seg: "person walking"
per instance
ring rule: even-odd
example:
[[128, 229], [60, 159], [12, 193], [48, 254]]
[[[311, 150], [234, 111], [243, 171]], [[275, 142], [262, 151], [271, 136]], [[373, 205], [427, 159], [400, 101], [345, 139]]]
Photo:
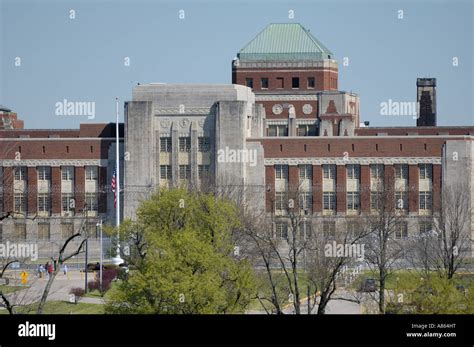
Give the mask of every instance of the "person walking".
[[49, 264], [48, 269], [48, 273], [50, 279], [54, 270], [53, 264]]
[[68, 273], [68, 268], [66, 264], [65, 264], [63, 269], [64, 271], [64, 275], [67, 275]]
[[47, 272], [49, 277], [49, 262], [46, 262], [45, 267], [46, 274]]

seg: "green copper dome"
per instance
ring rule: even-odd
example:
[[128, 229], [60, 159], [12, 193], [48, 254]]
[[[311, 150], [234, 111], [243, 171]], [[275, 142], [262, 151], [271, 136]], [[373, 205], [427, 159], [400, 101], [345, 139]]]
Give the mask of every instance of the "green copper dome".
[[238, 53], [237, 57], [242, 61], [277, 61], [281, 60], [285, 61], [298, 60], [311, 60], [332, 59], [333, 53], [311, 34], [308, 30], [298, 23], [272, 23], [263, 30]]

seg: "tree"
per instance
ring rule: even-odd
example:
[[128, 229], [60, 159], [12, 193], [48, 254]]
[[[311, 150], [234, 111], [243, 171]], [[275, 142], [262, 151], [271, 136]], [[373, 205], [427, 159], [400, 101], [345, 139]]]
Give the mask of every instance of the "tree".
[[131, 248], [127, 261], [134, 265], [127, 278], [122, 281], [118, 288], [112, 295], [111, 302], [107, 305], [106, 312], [113, 313], [226, 313], [243, 312], [250, 301], [254, 288], [253, 272], [247, 260], [234, 257], [234, 245], [231, 238], [232, 231], [240, 226], [235, 205], [224, 199], [217, 198], [211, 194], [197, 193], [181, 188], [170, 190], [163, 190], [142, 203], [137, 212], [137, 222], [127, 222], [120, 232], [140, 242], [129, 242]]

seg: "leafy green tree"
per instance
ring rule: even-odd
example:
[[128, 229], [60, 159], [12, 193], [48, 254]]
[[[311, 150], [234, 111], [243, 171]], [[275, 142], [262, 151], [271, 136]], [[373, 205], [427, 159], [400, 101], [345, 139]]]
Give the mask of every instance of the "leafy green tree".
[[253, 272], [249, 263], [234, 256], [235, 250], [231, 236], [233, 230], [240, 227], [236, 207], [229, 201], [211, 195], [179, 189], [162, 190], [149, 200], [142, 203], [137, 213], [137, 221], [127, 221], [121, 229], [122, 238], [129, 240], [130, 251], [127, 260], [132, 266], [128, 277], [122, 281], [113, 294], [106, 311], [110, 313], [168, 313], [203, 314], [244, 312], [255, 290]]

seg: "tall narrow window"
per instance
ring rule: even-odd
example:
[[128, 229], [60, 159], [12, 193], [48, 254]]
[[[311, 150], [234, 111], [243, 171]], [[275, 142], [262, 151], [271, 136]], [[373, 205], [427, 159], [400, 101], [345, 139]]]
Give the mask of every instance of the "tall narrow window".
[[299, 89], [300, 84], [299, 79], [298, 77], [293, 77], [292, 80], [292, 88], [295, 89]]
[[251, 78], [246, 78], [246, 86], [250, 88], [253, 88], [253, 79]]
[[308, 77], [308, 89], [314, 89], [315, 87], [315, 78], [313, 77]]
[[268, 78], [261, 78], [261, 88], [264, 89], [268, 89], [269, 87], [269, 83]]

